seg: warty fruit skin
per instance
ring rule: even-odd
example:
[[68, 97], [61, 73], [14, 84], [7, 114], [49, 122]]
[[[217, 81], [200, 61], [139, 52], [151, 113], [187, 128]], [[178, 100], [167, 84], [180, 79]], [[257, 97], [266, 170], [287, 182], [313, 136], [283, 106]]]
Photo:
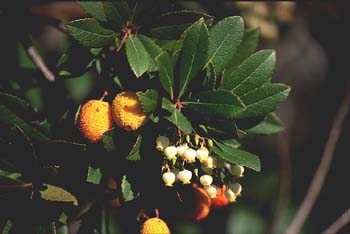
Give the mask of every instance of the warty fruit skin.
[[125, 91], [117, 95], [113, 101], [112, 106], [112, 114], [114, 122], [120, 127], [127, 131], [134, 131], [138, 129], [144, 125], [148, 121], [148, 117], [142, 109], [140, 100], [138, 98], [135, 92]]
[[109, 130], [113, 127], [112, 115], [112, 111], [109, 103], [99, 100], [90, 100], [81, 107], [77, 124], [80, 131], [84, 138], [85, 138], [91, 142], [94, 143], [102, 140], [103, 133]]
[[169, 228], [165, 222], [162, 219], [158, 218], [150, 218], [143, 223], [140, 229], [140, 234], [156, 234], [154, 233], [161, 234], [169, 234], [171, 233]]

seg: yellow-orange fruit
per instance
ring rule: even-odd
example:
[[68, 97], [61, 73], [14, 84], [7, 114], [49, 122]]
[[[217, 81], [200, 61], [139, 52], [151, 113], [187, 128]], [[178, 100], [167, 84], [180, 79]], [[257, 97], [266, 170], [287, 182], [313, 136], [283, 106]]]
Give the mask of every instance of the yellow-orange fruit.
[[217, 192], [217, 196], [216, 197], [211, 199], [211, 207], [214, 208], [221, 208], [227, 206], [229, 204], [229, 200], [226, 198], [224, 194], [227, 188], [225, 185], [222, 187], [218, 187], [216, 188]]
[[100, 141], [102, 138], [103, 133], [111, 129], [113, 125], [111, 109], [109, 103], [99, 100], [90, 100], [82, 106], [79, 115], [77, 124], [80, 131], [82, 135], [92, 143]]
[[150, 218], [143, 223], [140, 229], [140, 233], [143, 234], [169, 234], [171, 233], [169, 228], [165, 222], [162, 219], [158, 218]]
[[117, 94], [112, 104], [112, 114], [114, 122], [120, 127], [128, 131], [133, 131], [138, 129], [144, 125], [148, 121], [148, 117], [142, 109], [140, 101], [135, 93], [130, 91], [127, 91]]
[[209, 196], [205, 190], [201, 187], [195, 184], [192, 185], [192, 186], [194, 194], [194, 205], [192, 210], [191, 208], [191, 212], [187, 214], [188, 217], [195, 220], [199, 221], [204, 219], [209, 215], [211, 206], [211, 200]]

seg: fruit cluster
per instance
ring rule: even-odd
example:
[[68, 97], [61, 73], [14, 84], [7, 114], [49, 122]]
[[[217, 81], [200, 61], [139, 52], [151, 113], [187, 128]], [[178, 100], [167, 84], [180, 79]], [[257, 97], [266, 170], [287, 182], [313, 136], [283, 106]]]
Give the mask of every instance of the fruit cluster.
[[[187, 134], [185, 143], [178, 143], [172, 144], [167, 136], [159, 136], [156, 140], [156, 147], [158, 150], [163, 152], [164, 161], [163, 162], [163, 171], [162, 178], [166, 186], [173, 186], [176, 181], [177, 180], [183, 184], [195, 183], [199, 182], [212, 200], [223, 196], [229, 201], [225, 203], [226, 206], [228, 202], [235, 202], [237, 197], [241, 195], [242, 187], [236, 180], [239, 178], [243, 177], [244, 170], [243, 166], [230, 164], [215, 155], [211, 150], [212, 144], [211, 140], [202, 138], [202, 142], [200, 144], [197, 136], [193, 137], [195, 143], [191, 142], [191, 137]], [[207, 144], [209, 148], [206, 147]]]
[[113, 127], [113, 121], [118, 126], [127, 131], [133, 131], [138, 129], [144, 125], [148, 120], [147, 116], [143, 111], [139, 100], [135, 92], [125, 91], [124, 92], [117, 94], [113, 101], [112, 106], [107, 102], [103, 101], [106, 94], [106, 92], [100, 100], [90, 100], [81, 107], [77, 124], [82, 135], [88, 140], [93, 143], [101, 141], [103, 134], [104, 133]]

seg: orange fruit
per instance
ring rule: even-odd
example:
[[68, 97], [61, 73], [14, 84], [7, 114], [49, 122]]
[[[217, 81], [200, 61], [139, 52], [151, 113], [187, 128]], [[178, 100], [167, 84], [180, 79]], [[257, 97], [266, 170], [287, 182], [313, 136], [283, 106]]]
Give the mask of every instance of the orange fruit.
[[169, 234], [171, 233], [169, 228], [165, 222], [161, 219], [156, 217], [155, 218], [151, 218], [145, 221], [142, 225], [140, 229], [140, 234]]
[[148, 117], [142, 109], [140, 100], [138, 98], [135, 92], [127, 91], [117, 94], [112, 104], [112, 114], [114, 122], [120, 127], [128, 131], [134, 131], [138, 129], [144, 125], [148, 121]]
[[101, 100], [90, 100], [81, 107], [78, 118], [77, 125], [83, 137], [93, 143], [96, 142], [101, 141], [103, 133], [111, 129], [113, 125], [111, 110], [109, 103]]

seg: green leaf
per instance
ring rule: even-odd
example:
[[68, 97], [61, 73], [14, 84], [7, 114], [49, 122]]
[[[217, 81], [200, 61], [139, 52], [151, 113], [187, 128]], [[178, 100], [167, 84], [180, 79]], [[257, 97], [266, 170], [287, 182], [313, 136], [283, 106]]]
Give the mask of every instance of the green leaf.
[[79, 42], [82, 46], [87, 47], [102, 47], [113, 43], [115, 39], [118, 35], [111, 30], [104, 28], [100, 25], [96, 19], [90, 18], [83, 18], [85, 19], [80, 19], [69, 22], [66, 26], [68, 31], [71, 36]]
[[257, 171], [260, 171], [260, 161], [258, 157], [256, 155], [246, 151], [242, 150], [236, 149], [226, 144], [216, 141], [215, 142], [216, 145], [214, 145], [213, 150], [217, 155], [226, 161], [247, 167]]
[[190, 134], [193, 130], [193, 128], [190, 122], [179, 110], [175, 108], [174, 104], [169, 100], [165, 98], [163, 98], [162, 103], [162, 108], [167, 110], [172, 113], [171, 114], [171, 115], [167, 117], [163, 117], [172, 123], [181, 130], [185, 134]]
[[41, 141], [48, 141], [49, 139], [48, 137], [37, 129], [35, 128], [18, 116], [12, 111], [5, 106], [1, 104], [0, 105], [0, 123], [9, 127], [16, 125], [20, 127], [28, 137]]
[[228, 63], [233, 57], [243, 38], [244, 34], [244, 24], [242, 18], [237, 16], [232, 17], [228, 17], [222, 20], [215, 25], [211, 28], [209, 34], [210, 34], [208, 54], [208, 63], [213, 63], [216, 73], [221, 72]]
[[7, 219], [9, 220], [6, 220], [6, 223], [5, 223], [1, 232], [3, 234], [10, 234], [11, 232], [12, 227], [13, 225], [11, 221], [12, 220]]
[[200, 72], [204, 65], [207, 59], [208, 45], [209, 41], [209, 37], [208, 30], [203, 18], [201, 19], [188, 28], [184, 33], [184, 38], [183, 45], [180, 56], [179, 61], [179, 92], [178, 97], [180, 98], [185, 92], [191, 80]]
[[101, 179], [102, 177], [102, 173], [100, 169], [101, 168], [94, 168], [89, 166], [88, 168], [88, 172], [87, 176], [86, 181], [87, 182], [94, 184], [100, 184]]
[[247, 30], [244, 35], [243, 40], [230, 62], [224, 67], [228, 70], [226, 70], [227, 73], [231, 73], [237, 66], [252, 54], [255, 50], [258, 44], [259, 38], [260, 30], [261, 29], [257, 28], [255, 29]]
[[83, 105], [79, 105], [75, 113], [74, 120], [74, 125], [77, 126], [77, 124], [79, 117], [80, 110], [82, 106]]
[[51, 127], [52, 127], [51, 123], [46, 119], [44, 120], [39, 122], [39, 121], [32, 122], [33, 126], [34, 127], [46, 135], [46, 136], [51, 137], [52, 135]]
[[275, 66], [276, 59], [274, 50], [262, 50], [252, 55], [247, 59], [235, 70], [229, 74], [224, 74], [220, 88], [221, 89], [230, 90], [239, 96], [241, 96], [248, 92], [257, 88], [261, 86], [269, 80], [272, 74], [273, 70]]
[[86, 1], [87, 2], [83, 1], [77, 3], [82, 7], [84, 11], [90, 15], [98, 20], [102, 21], [106, 21], [107, 20], [106, 15], [103, 8], [102, 2]]
[[137, 92], [136, 94], [141, 102], [142, 108], [144, 112], [148, 114], [152, 113], [156, 110], [158, 103], [158, 93], [157, 91], [152, 89], [149, 89], [144, 92]]
[[192, 99], [194, 101], [184, 101], [185, 108], [187, 108], [200, 113], [208, 116], [221, 118], [225, 118], [229, 119], [234, 118], [241, 112], [245, 110], [245, 106], [238, 96], [237, 96], [231, 92], [224, 90], [218, 90], [216, 91], [205, 91], [195, 95]]
[[137, 196], [137, 194], [135, 197], [133, 190], [132, 192], [131, 186], [125, 174], [122, 179], [121, 186], [121, 190], [123, 198], [123, 201], [126, 202], [134, 200]]
[[0, 169], [0, 184], [1, 186], [8, 185], [23, 185], [24, 183], [19, 179], [18, 179], [21, 175], [20, 173], [4, 171]]
[[101, 53], [103, 48], [90, 48], [90, 51], [92, 55], [96, 57], [97, 56], [100, 54], [100, 51]]
[[115, 75], [113, 79], [114, 83], [119, 87], [117, 88], [124, 89], [121, 81], [119, 77], [116, 75], [116, 77]]
[[150, 36], [161, 39], [177, 39], [184, 31], [187, 28], [202, 17], [207, 20], [212, 19], [212, 16], [208, 15], [204, 13], [190, 10], [179, 10], [181, 11], [168, 12], [161, 15], [156, 21], [159, 24], [150, 30]]
[[233, 148], [237, 149], [242, 145], [235, 139], [230, 139], [226, 140], [223, 140], [220, 142], [228, 146]]
[[121, 29], [127, 25], [127, 21], [129, 17], [130, 11], [129, 13], [129, 8], [128, 4], [124, 1], [119, 1], [121, 2], [104, 2], [103, 5], [107, 18], [113, 28], [117, 28]]
[[141, 135], [140, 134], [137, 138], [135, 143], [131, 151], [126, 158], [128, 160], [134, 161], [139, 160], [141, 160], [140, 151], [140, 147], [142, 142], [142, 138], [143, 139]]
[[274, 134], [280, 132], [284, 130], [284, 125], [275, 113], [270, 113], [265, 117], [264, 121], [263, 121], [257, 125], [249, 129], [247, 129], [244, 131], [250, 134]]
[[155, 71], [157, 70], [157, 66], [155, 62], [156, 57], [160, 55], [161, 54], [163, 50], [150, 38], [146, 36], [139, 34], [137, 36], [142, 43], [148, 53], [152, 59], [151, 61], [151, 65], [148, 70], [149, 71]]
[[62, 188], [53, 185], [47, 184], [43, 184], [48, 187], [47, 188], [46, 190], [40, 192], [42, 199], [50, 201], [63, 202], [73, 202], [74, 205], [78, 205], [78, 201], [76, 197], [67, 191]]
[[167, 110], [172, 113], [175, 109], [176, 110], [175, 104], [173, 103], [168, 99], [163, 97], [162, 100], [162, 108], [166, 110]]
[[106, 152], [111, 152], [115, 150], [116, 148], [116, 146], [114, 142], [114, 128], [104, 133], [102, 137], [102, 140], [104, 148], [108, 151]]
[[168, 53], [164, 51], [155, 59], [157, 65], [160, 72], [160, 81], [162, 85], [162, 86], [167, 92], [169, 94], [171, 99], [173, 100], [174, 96], [174, 66], [171, 58]]
[[126, 40], [125, 49], [126, 47], [126, 53], [129, 64], [135, 75], [138, 79], [145, 72], [148, 70], [151, 65], [151, 60], [150, 56], [141, 42], [137, 37], [131, 36]]
[[238, 114], [237, 118], [244, 118], [265, 115], [273, 111], [281, 104], [286, 100], [290, 91], [290, 87], [286, 85], [282, 84], [278, 84], [268, 84], [256, 89], [249, 92], [242, 96], [241, 95], [241, 99], [246, 106], [246, 110], [245, 110]]
[[67, 224], [68, 218], [68, 216], [64, 213], [66, 212], [62, 212], [60, 216], [58, 221], [63, 224]]
[[31, 107], [29, 103], [22, 99], [18, 98], [18, 97], [8, 93], [4, 93], [0, 92], [0, 103], [4, 105], [10, 109], [16, 112], [23, 113], [28, 113], [33, 114], [34, 112], [33, 108]]
[[207, 68], [206, 71], [206, 75], [204, 79], [203, 85], [206, 90], [212, 90], [216, 87], [217, 77], [217, 76], [214, 69], [213, 65], [210, 63]]

